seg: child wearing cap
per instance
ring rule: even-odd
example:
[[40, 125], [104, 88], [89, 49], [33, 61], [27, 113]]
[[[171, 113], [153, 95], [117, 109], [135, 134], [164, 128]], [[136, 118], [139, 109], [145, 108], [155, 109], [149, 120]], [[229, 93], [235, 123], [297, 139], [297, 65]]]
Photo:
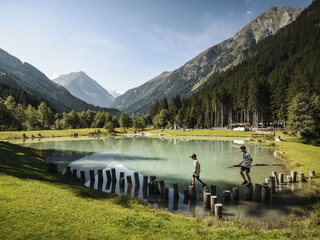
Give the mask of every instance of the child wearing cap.
[[194, 169], [192, 177], [192, 185], [195, 186], [195, 179], [197, 179], [202, 185], [204, 189], [206, 187], [206, 185], [200, 178], [200, 164], [195, 153], [194, 153], [189, 157], [192, 158], [194, 161]]
[[[251, 179], [249, 174], [250, 172], [251, 163], [253, 160], [250, 154], [246, 151], [246, 147], [245, 146], [241, 146], [240, 149], [242, 153], [243, 151], [243, 160], [238, 164], [241, 166], [240, 170], [240, 174], [244, 180], [245, 181], [241, 184], [243, 185], [247, 184], [251, 184]], [[244, 171], [245, 173], [245, 174], [243, 173]]]

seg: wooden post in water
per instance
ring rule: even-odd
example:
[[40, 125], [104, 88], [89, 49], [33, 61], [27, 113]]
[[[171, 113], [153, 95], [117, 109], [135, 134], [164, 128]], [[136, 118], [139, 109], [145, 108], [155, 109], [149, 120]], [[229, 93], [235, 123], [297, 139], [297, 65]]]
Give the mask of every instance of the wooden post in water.
[[235, 187], [237, 188], [233, 188], [232, 191], [233, 195], [232, 193], [233, 196], [233, 198], [236, 202], [237, 201], [239, 200], [239, 188]]
[[275, 182], [278, 186], [279, 185], [279, 181], [278, 176], [276, 171], [272, 171], [272, 176], [275, 177]]
[[206, 191], [204, 197], [205, 195], [205, 199], [204, 204], [205, 208], [210, 208], [211, 206], [211, 196], [209, 191]]
[[297, 180], [297, 171], [291, 171], [292, 182], [296, 182]]
[[315, 177], [315, 171], [313, 170], [309, 170], [309, 176], [311, 177]]
[[174, 198], [174, 199], [178, 199], [179, 197], [178, 184], [176, 183], [177, 184], [173, 184]]
[[298, 175], [298, 181], [301, 182], [306, 182], [306, 180], [303, 172], [299, 172]]
[[98, 182], [103, 182], [103, 174], [102, 169], [98, 169], [97, 171], [98, 175]]
[[71, 170], [71, 166], [67, 166], [66, 171], [66, 173], [71, 174], [72, 173]]
[[231, 199], [231, 192], [228, 190], [224, 190], [223, 193], [224, 197], [224, 201], [230, 201]]
[[185, 199], [189, 199], [190, 197], [189, 190], [184, 190], [184, 197]]
[[160, 180], [159, 182], [158, 180], [158, 188], [161, 196], [162, 194], [163, 196], [163, 189], [165, 185], [164, 182], [164, 180]]
[[111, 175], [111, 171], [109, 169], [105, 171], [107, 172], [106, 173], [107, 181], [111, 181], [112, 180]]
[[155, 179], [156, 181], [156, 176], [150, 176], [150, 182], [154, 182]]
[[155, 194], [160, 194], [158, 182], [158, 180], [154, 180], [153, 183], [154, 187], [153, 185], [154, 191]]
[[211, 196], [216, 196], [216, 186], [215, 185], [211, 185], [210, 188], [210, 192]]
[[271, 190], [271, 193], [274, 194], [275, 192], [275, 177], [274, 176], [270, 176], [269, 179], [269, 186]]
[[159, 186], [158, 181], [159, 180], [155, 180], [153, 181], [154, 185], [154, 193], [156, 194], [160, 194]]
[[284, 183], [284, 174], [283, 173], [279, 173], [279, 181], [280, 185], [282, 183]]
[[139, 175], [139, 173], [138, 172], [134, 172], [135, 186], [140, 186]]
[[80, 171], [80, 180], [81, 182], [85, 182], [85, 171]]
[[269, 184], [269, 178], [265, 178], [265, 183], [268, 184]]
[[72, 172], [73, 175], [75, 179], [78, 179], [77, 174], [77, 169], [73, 169]]
[[111, 170], [112, 182], [116, 182], [117, 181], [116, 174], [116, 169], [115, 168], [111, 168]]
[[254, 195], [254, 200], [257, 201], [261, 201], [262, 197], [262, 185], [260, 184], [255, 184]]
[[134, 198], [138, 198], [139, 190], [139, 185], [136, 185], [134, 189]]
[[211, 212], [214, 213], [215, 211], [215, 204], [219, 203], [218, 202], [218, 200], [217, 196], [211, 196], [210, 200]]
[[120, 172], [119, 175], [119, 179], [124, 178], [125, 174], [124, 172]]
[[91, 183], [94, 183], [95, 181], [95, 179], [94, 170], [89, 170], [90, 180]]
[[148, 185], [149, 194], [154, 194], [154, 183], [153, 182], [149, 182]]
[[195, 186], [191, 186], [193, 185], [189, 186], [189, 195], [191, 200], [196, 200], [196, 191]]
[[112, 181], [111, 180], [107, 180], [106, 186], [105, 189], [108, 190], [110, 189]]
[[246, 189], [245, 192], [245, 199], [248, 200], [252, 200], [253, 192], [253, 187], [251, 184], [249, 185], [244, 189]]
[[122, 189], [122, 193], [125, 187], [125, 178], [123, 177], [121, 178], [120, 179], [119, 183], [120, 189], [121, 191]]
[[143, 187], [144, 189], [147, 188], [148, 178], [148, 176], [143, 176]]
[[128, 186], [132, 186], [132, 180], [130, 175], [128, 175], [127, 177], [126, 175], [127, 181]]
[[162, 192], [162, 198], [165, 199], [169, 199], [169, 188], [167, 187], [163, 187]]
[[266, 200], [270, 200], [270, 189], [269, 185], [265, 184], [263, 184], [262, 193], [263, 198]]
[[178, 209], [178, 205], [179, 201], [177, 198], [174, 198], [173, 207], [173, 208], [171, 209], [176, 210]]
[[292, 177], [291, 175], [287, 175], [286, 178], [287, 176], [287, 183], [292, 183], [293, 182]]
[[[210, 196], [210, 192], [205, 188], [203, 190], [203, 201], [205, 207], [206, 205], [206, 200], [207, 202], [206, 197], [207, 199], [206, 194], [207, 193], [209, 193]], [[210, 203], [210, 197], [209, 199], [209, 205]]]
[[[144, 189], [143, 187], [143, 199], [147, 199], [148, 197], [148, 191], [146, 186]], [[147, 186], [148, 186], [148, 185], [147, 184]], [[130, 186], [130, 188], [131, 188], [131, 187]], [[129, 188], [128, 187], [128, 189], [129, 189]]]
[[216, 203], [215, 206], [215, 216], [217, 219], [221, 219], [222, 215], [222, 206], [224, 206], [220, 203]]

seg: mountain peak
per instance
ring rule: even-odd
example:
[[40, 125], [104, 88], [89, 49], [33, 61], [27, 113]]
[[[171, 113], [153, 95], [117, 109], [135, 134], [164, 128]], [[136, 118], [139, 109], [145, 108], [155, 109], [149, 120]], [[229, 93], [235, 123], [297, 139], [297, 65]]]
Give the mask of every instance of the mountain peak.
[[300, 9], [288, 7], [272, 7], [248, 24], [232, 38], [226, 40], [216, 45], [211, 47], [199, 54], [195, 57], [179, 68], [171, 72], [165, 72], [150, 80], [144, 84], [128, 91], [121, 96], [115, 99], [111, 106], [130, 113], [146, 113], [151, 105], [164, 97], [170, 99], [177, 95], [184, 97], [189, 95], [205, 82], [211, 74], [225, 70], [240, 63], [241, 61], [243, 52], [249, 48], [257, 44], [257, 42], [267, 37], [275, 34], [283, 27], [295, 20], [302, 10]]
[[88, 103], [98, 106], [103, 107], [110, 107], [111, 103], [114, 99], [114, 97], [98, 83], [87, 75], [84, 71], [77, 72], [72, 72], [68, 74], [64, 74], [52, 80], [58, 84], [61, 85], [69, 90], [71, 94], [83, 100]]
[[250, 39], [256, 43], [268, 36], [276, 34], [280, 29], [295, 20], [297, 16], [301, 13], [302, 9], [301, 8], [283, 7], [272, 7], [248, 24], [240, 31], [234, 36], [233, 40], [237, 40], [241, 41]]

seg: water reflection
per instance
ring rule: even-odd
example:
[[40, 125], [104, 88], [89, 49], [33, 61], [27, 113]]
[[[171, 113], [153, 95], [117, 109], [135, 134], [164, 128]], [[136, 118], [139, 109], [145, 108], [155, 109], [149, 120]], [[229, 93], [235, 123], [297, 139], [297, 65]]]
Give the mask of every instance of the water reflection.
[[[204, 208], [203, 199], [203, 191], [200, 184], [196, 186], [197, 201], [192, 201], [185, 196], [185, 192], [189, 189], [193, 167], [193, 163], [189, 156], [193, 153], [197, 153], [201, 166], [201, 178], [210, 185], [215, 186], [218, 201], [224, 204], [223, 217], [236, 217], [240, 218], [244, 216], [258, 217], [264, 221], [274, 221], [274, 217], [289, 213], [295, 207], [300, 206], [305, 199], [302, 194], [305, 183], [293, 184], [282, 184], [277, 187], [277, 193], [273, 195], [270, 201], [246, 201], [246, 188], [240, 185], [242, 180], [239, 174], [239, 169], [232, 166], [240, 162], [242, 155], [239, 149], [239, 142], [233, 141], [173, 139], [154, 139], [142, 137], [136, 138], [111, 138], [100, 139], [80, 139], [31, 142], [26, 141], [25, 144], [42, 152], [48, 160], [58, 164], [58, 170], [63, 173], [69, 165], [73, 173], [76, 169], [77, 179], [83, 177], [86, 186], [92, 188], [107, 192], [121, 195], [126, 194], [142, 199], [152, 207], [162, 208], [195, 216], [204, 215], [210, 215], [210, 209]], [[277, 164], [282, 163], [274, 157], [271, 149], [250, 145], [248, 149], [256, 164], [261, 166], [253, 166], [251, 170], [251, 176], [254, 183], [262, 183], [275, 171], [279, 173], [285, 173], [285, 169]], [[168, 199], [164, 198], [154, 189], [149, 188], [150, 184], [144, 184], [144, 177], [148, 177], [149, 183], [152, 175], [154, 180], [164, 182], [164, 187], [168, 187]], [[232, 191], [236, 186], [239, 190], [239, 200], [224, 201], [223, 191], [228, 190]], [[178, 186], [178, 198], [174, 197], [174, 184]], [[114, 173], [115, 181], [110, 178], [111, 169]], [[90, 171], [94, 170], [94, 178], [90, 177]], [[102, 176], [98, 177], [98, 170], [102, 172]], [[278, 166], [269, 166], [273, 164]]]

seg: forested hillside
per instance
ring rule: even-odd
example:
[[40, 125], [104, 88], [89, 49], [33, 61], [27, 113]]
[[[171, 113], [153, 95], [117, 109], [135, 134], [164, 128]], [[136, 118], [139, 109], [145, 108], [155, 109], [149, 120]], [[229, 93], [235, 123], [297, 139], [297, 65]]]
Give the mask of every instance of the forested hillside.
[[[195, 94], [189, 98], [180, 100], [175, 99], [169, 104], [173, 107], [168, 109], [168, 120], [184, 127], [196, 127], [200, 128], [221, 127], [229, 126], [233, 123], [247, 123], [257, 127], [259, 123], [266, 125], [284, 125], [288, 123], [298, 131], [300, 127], [295, 127], [294, 123], [299, 122], [304, 123], [314, 129], [310, 131], [316, 131], [315, 126], [319, 120], [320, 108], [319, 104], [320, 82], [320, 1], [316, 0], [308, 9], [303, 11], [296, 21], [279, 31], [277, 35], [264, 39], [245, 53], [245, 60], [237, 66], [225, 72], [213, 74], [202, 88]], [[160, 116], [165, 104], [158, 102], [151, 111], [151, 117]], [[181, 105], [181, 109], [177, 108], [175, 102]]]
[[[27, 92], [20, 88], [18, 84], [15, 83], [18, 81], [14, 80], [16, 76], [8, 74], [2, 73], [0, 71], [0, 96], [5, 99], [6, 98], [10, 96], [13, 96], [16, 101], [24, 106], [26, 106], [29, 104], [33, 106], [36, 106], [40, 104], [41, 100], [37, 99], [35, 96], [28, 92]], [[10, 82], [10, 85], [7, 84]]]
[[87, 103], [72, 95], [68, 90], [61, 86], [55, 83], [46, 77], [43, 73], [33, 66], [27, 63], [23, 63], [17, 58], [11, 55], [4, 50], [0, 49], [0, 73], [4, 75], [8, 74], [14, 77], [3, 79], [2, 78], [2, 82], [9, 86], [14, 88], [18, 88], [40, 100], [47, 102], [52, 108], [53, 112], [68, 112], [72, 110], [77, 111], [82, 111], [87, 109], [91, 109], [99, 111], [112, 111], [116, 112], [114, 109], [100, 108]]
[[171, 100], [174, 96], [178, 95], [185, 97], [192, 95], [198, 88], [204, 84], [212, 73], [219, 72], [227, 69], [238, 64], [242, 59], [242, 55], [244, 51], [263, 39], [267, 37], [275, 34], [283, 27], [295, 20], [297, 16], [301, 13], [301, 9], [286, 7], [273, 7], [255, 19], [245, 26], [231, 38], [227, 39], [222, 42], [207, 49], [189, 61], [179, 68], [171, 72], [164, 72], [158, 76], [152, 79], [140, 86], [129, 90], [121, 96], [115, 99], [112, 106], [130, 114], [141, 115], [147, 113], [155, 102], [161, 100], [164, 96]]

